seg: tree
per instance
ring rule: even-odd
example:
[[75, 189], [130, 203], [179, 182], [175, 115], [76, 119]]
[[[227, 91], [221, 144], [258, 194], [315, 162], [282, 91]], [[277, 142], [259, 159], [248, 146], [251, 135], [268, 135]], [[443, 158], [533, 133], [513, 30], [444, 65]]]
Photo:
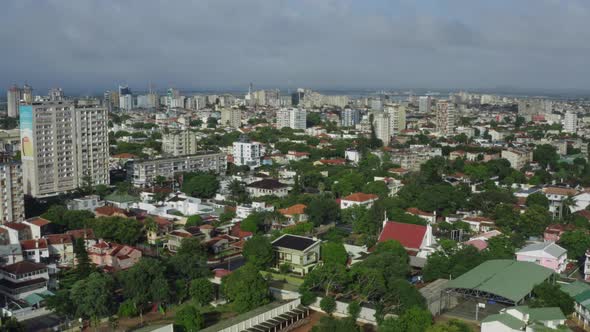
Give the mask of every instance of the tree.
[[455, 319], [452, 319], [448, 321], [443, 323], [438, 323], [426, 329], [426, 332], [471, 332], [473, 331], [470, 326], [463, 322]]
[[526, 199], [526, 203], [525, 203], [527, 207], [530, 207], [534, 205], [540, 206], [546, 209], [550, 208], [549, 207], [549, 201], [545, 195], [539, 192], [538, 192], [528, 196]]
[[350, 278], [345, 267], [343, 265], [333, 264], [324, 264], [315, 268], [305, 276], [303, 284], [300, 287], [301, 292], [310, 291], [323, 291], [326, 297], [333, 293], [336, 293], [345, 289], [350, 282]]
[[329, 263], [337, 264], [346, 265], [348, 259], [348, 255], [346, 251], [342, 242], [334, 243], [336, 242], [324, 242], [321, 247], [321, 254], [323, 263], [331, 264]]
[[566, 316], [571, 314], [574, 310], [574, 301], [572, 297], [568, 294], [563, 291], [557, 284], [550, 283], [546, 281], [536, 286], [533, 289], [534, 298], [531, 302], [531, 307], [559, 307]]
[[0, 326], [0, 332], [24, 332], [27, 330], [25, 325], [17, 320], [14, 316], [10, 317], [3, 316], [1, 319]]
[[188, 281], [194, 279], [208, 276], [210, 272], [207, 266], [207, 251], [205, 247], [198, 238], [186, 238], [182, 240], [181, 245], [176, 254], [169, 259], [170, 265], [175, 273], [180, 277]]
[[75, 239], [74, 248], [74, 253], [76, 258], [76, 262], [75, 271], [77, 274], [79, 279], [85, 278], [89, 276], [93, 269], [85, 246], [85, 240], [81, 238]]
[[349, 303], [347, 310], [350, 318], [354, 319], [356, 322], [356, 320], [359, 316], [362, 308], [361, 307], [359, 302], [357, 301], [353, 301]]
[[429, 311], [417, 308], [412, 308], [397, 318], [386, 318], [379, 326], [379, 332], [396, 332], [400, 331], [409, 332], [423, 332], [432, 325], [432, 318]]
[[228, 299], [232, 304], [233, 309], [240, 313], [246, 312], [270, 302], [270, 295], [267, 282], [262, 276], [254, 265], [248, 263], [229, 275], [223, 278], [221, 288]]
[[537, 236], [542, 234], [545, 229], [551, 222], [551, 218], [547, 210], [542, 207], [537, 205], [533, 205], [524, 212], [520, 217], [518, 227], [518, 231], [523, 235], [527, 237], [530, 236]]
[[97, 237], [111, 241], [124, 244], [135, 245], [144, 234], [144, 227], [142, 223], [136, 219], [120, 217], [102, 217], [92, 220], [89, 224], [94, 231]]
[[341, 319], [337, 319], [331, 316], [325, 316], [320, 319], [319, 324], [315, 325], [311, 330], [311, 332], [332, 332], [336, 331], [341, 332], [360, 332], [359, 327], [357, 326], [355, 321], [350, 318]]
[[109, 315], [112, 309], [113, 281], [110, 276], [98, 272], [94, 272], [85, 279], [79, 281], [74, 284], [71, 290], [71, 300], [75, 308], [75, 316], [90, 319], [93, 323], [98, 324], [99, 319]]
[[385, 183], [384, 181], [375, 181], [367, 183], [363, 187], [362, 192], [370, 194], [375, 194], [379, 196], [380, 197], [387, 197], [389, 193], [389, 189]]
[[195, 226], [199, 226], [203, 224], [203, 218], [199, 215], [191, 215], [191, 216], [187, 218], [187, 220], [185, 224], [185, 228], [187, 228]]
[[196, 306], [188, 304], [180, 308], [176, 314], [174, 324], [180, 327], [182, 331], [191, 332], [195, 332], [200, 330], [204, 325], [204, 319], [202, 315]]
[[191, 281], [190, 288], [190, 294], [193, 301], [197, 304], [201, 306], [207, 305], [213, 299], [214, 295], [214, 290], [213, 285], [208, 279], [204, 278], [199, 278]]
[[271, 266], [274, 258], [274, 253], [271, 242], [267, 236], [257, 235], [247, 241], [244, 245], [243, 251], [243, 255], [248, 263], [252, 264], [261, 270]]
[[334, 222], [336, 223], [340, 221], [340, 208], [337, 202], [332, 198], [328, 196], [314, 196], [305, 209], [305, 212], [308, 216], [310, 221], [314, 223], [314, 225], [318, 226], [324, 224], [328, 224]]
[[335, 311], [336, 307], [336, 302], [334, 298], [330, 296], [325, 296], [327, 297], [322, 298], [320, 302], [320, 308], [325, 312], [330, 315]]
[[567, 249], [568, 254], [568, 258], [573, 259], [579, 259], [584, 256], [586, 251], [590, 246], [590, 238], [587, 233], [587, 232], [579, 230], [574, 230], [572, 231], [567, 231], [562, 234], [559, 241], [560, 245]]
[[183, 192], [195, 197], [204, 198], [211, 198], [215, 195], [219, 188], [219, 181], [216, 176], [212, 174], [204, 173], [198, 172], [200, 173], [188, 173], [184, 174], [184, 181], [181, 188]]
[[165, 268], [158, 260], [151, 258], [142, 258], [139, 262], [126, 271], [122, 272], [121, 279], [123, 287], [123, 293], [126, 298], [132, 300], [139, 309], [141, 320], [143, 323], [142, 309], [150, 302], [162, 302], [169, 299], [170, 291], [168, 283], [165, 274]]
[[540, 145], [537, 145], [533, 151], [533, 160], [538, 163], [544, 168], [550, 167], [553, 168], [555, 167], [559, 158], [556, 148], [549, 144], [544, 144]]
[[234, 180], [229, 183], [228, 189], [230, 193], [230, 198], [238, 203], [246, 203], [250, 201], [250, 199], [244, 183], [238, 180]]

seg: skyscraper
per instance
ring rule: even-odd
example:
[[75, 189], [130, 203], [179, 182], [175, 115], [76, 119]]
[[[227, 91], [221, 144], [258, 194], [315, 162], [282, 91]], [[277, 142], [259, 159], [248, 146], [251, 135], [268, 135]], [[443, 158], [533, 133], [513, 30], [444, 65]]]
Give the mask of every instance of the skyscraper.
[[422, 113], [429, 113], [431, 110], [431, 100], [430, 96], [420, 96], [419, 99], [419, 112]]
[[129, 111], [133, 109], [133, 99], [131, 91], [128, 87], [129, 86], [119, 86], [119, 108], [126, 111]]
[[9, 159], [0, 155], [0, 224], [25, 220], [24, 219], [24, 201], [21, 163]]
[[13, 85], [8, 89], [7, 94], [7, 113], [8, 117], [14, 117], [12, 118], [18, 117], [19, 113], [19, 107], [21, 94], [21, 90], [19, 89], [17, 85]]
[[377, 138], [381, 140], [384, 146], [390, 145], [389, 144], [392, 136], [390, 122], [390, 117], [388, 113], [382, 112], [373, 112], [373, 125]]
[[442, 100], [437, 102], [436, 107], [436, 126], [438, 133], [445, 136], [450, 135], [454, 132], [455, 128], [455, 117], [456, 117], [454, 104], [446, 100]]
[[577, 131], [577, 114], [571, 111], [567, 111], [564, 117], [564, 131], [572, 133], [576, 133]]
[[106, 108], [91, 106], [83, 107], [77, 106], [72, 102], [35, 102], [31, 105], [20, 105], [21, 153], [23, 169], [24, 193], [36, 197], [47, 197], [74, 190], [88, 182], [94, 185], [109, 183], [108, 154], [108, 118]]

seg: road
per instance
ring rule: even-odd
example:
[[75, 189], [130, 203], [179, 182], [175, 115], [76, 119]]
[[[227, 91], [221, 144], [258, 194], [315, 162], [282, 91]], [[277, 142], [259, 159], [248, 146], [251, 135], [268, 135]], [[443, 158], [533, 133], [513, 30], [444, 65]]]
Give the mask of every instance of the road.
[[224, 262], [212, 264], [208, 265], [210, 269], [220, 269], [218, 268], [227, 269], [233, 271], [242, 266], [245, 264], [245, 260], [243, 256], [235, 256], [235, 257], [225, 260]]

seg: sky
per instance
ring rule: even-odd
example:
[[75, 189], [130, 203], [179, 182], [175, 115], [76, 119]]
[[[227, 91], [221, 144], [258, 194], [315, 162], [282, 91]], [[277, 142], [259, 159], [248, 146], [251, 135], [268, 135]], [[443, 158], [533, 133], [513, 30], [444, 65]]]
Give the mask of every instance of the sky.
[[174, 87], [183, 90], [246, 89], [250, 81], [258, 88], [374, 89], [437, 88], [485, 89], [504, 88], [590, 91], [590, 0], [224, 0], [176, 0], [172, 1], [132, 0], [4, 0], [0, 13], [0, 90], [14, 84], [30, 83], [39, 95], [51, 87], [62, 87], [66, 92], [93, 93], [126, 84], [134, 91], [146, 90], [149, 82], [158, 90]]

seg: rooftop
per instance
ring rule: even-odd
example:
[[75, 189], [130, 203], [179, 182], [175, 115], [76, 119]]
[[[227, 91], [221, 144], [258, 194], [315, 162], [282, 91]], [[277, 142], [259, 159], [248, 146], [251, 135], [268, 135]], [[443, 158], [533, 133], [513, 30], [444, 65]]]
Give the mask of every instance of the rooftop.
[[291, 249], [300, 251], [304, 251], [320, 241], [310, 238], [301, 236], [286, 234], [272, 242], [273, 246], [283, 248]]

